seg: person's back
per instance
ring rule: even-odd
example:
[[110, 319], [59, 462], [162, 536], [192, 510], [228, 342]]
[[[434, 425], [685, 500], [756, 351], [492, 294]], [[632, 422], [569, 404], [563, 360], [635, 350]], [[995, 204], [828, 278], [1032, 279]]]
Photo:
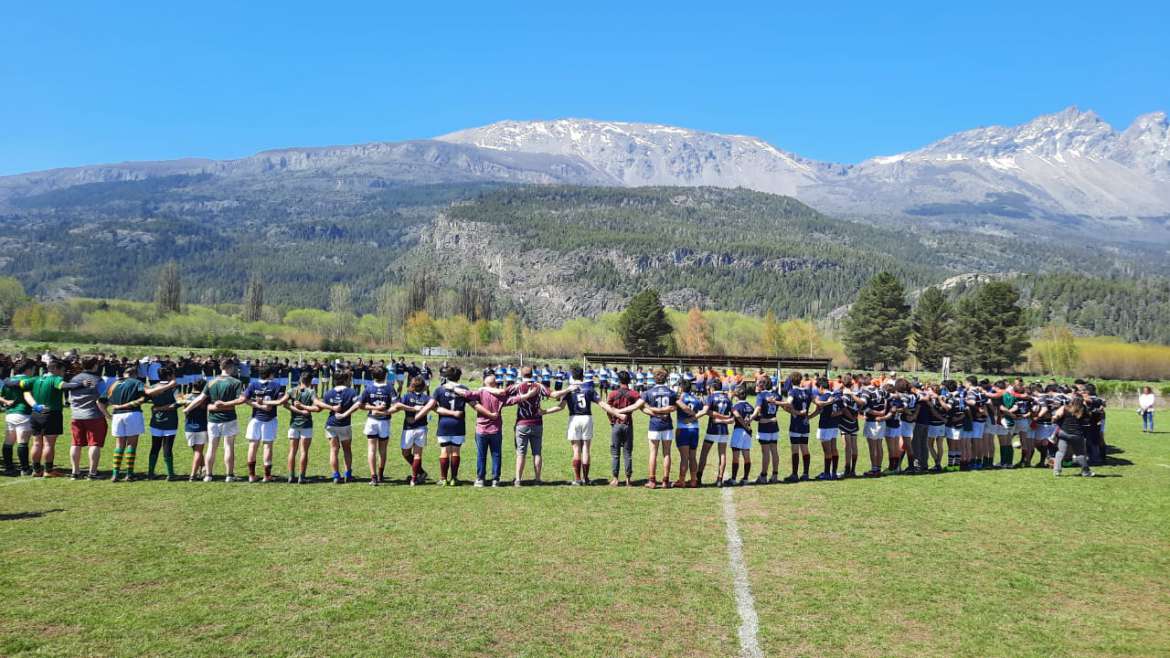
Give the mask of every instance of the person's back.
[[[244, 386], [241, 381], [227, 374], [220, 374], [207, 385], [205, 393], [211, 403], [232, 401], [240, 397]], [[234, 407], [209, 412], [209, 421], [213, 423], [226, 423], [237, 419], [237, 414]]]

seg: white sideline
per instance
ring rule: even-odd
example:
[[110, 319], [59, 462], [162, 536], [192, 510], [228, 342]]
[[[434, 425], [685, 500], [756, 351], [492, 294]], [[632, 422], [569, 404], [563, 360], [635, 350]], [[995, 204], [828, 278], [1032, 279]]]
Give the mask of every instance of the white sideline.
[[741, 650], [739, 655], [750, 658], [759, 658], [763, 656], [758, 639], [758, 616], [755, 608], [746, 566], [743, 557], [743, 543], [738, 528], [732, 491], [729, 487], [722, 490], [723, 506], [730, 567], [733, 575], [734, 593], [741, 624], [738, 630]]

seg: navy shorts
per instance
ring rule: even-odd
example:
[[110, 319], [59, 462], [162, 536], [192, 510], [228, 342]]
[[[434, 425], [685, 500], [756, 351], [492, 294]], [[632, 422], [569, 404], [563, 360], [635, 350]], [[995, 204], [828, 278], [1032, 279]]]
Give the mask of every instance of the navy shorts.
[[686, 447], [693, 449], [698, 448], [699, 438], [699, 430], [697, 427], [693, 428], [687, 428], [679, 427], [675, 433], [675, 443], [680, 448]]

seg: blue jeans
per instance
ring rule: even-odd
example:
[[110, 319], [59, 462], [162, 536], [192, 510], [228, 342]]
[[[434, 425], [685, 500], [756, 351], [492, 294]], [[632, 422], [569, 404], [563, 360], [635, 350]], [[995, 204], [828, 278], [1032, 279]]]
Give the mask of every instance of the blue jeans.
[[1143, 431], [1154, 432], [1154, 413], [1152, 409], [1150, 410], [1144, 410], [1141, 412], [1143, 424]]
[[485, 480], [487, 453], [490, 449], [492, 462], [492, 480], [500, 479], [502, 433], [498, 433], [484, 434], [476, 433], [475, 437], [477, 453], [476, 458], [477, 480]]

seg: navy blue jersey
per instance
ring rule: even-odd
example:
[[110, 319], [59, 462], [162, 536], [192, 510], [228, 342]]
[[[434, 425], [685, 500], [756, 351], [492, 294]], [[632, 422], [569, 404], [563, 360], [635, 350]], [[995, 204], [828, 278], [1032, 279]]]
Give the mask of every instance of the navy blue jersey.
[[[245, 390], [243, 395], [246, 399], [258, 402], [268, 402], [277, 400], [283, 396], [284, 387], [274, 380], [251, 380]], [[258, 421], [267, 422], [275, 419], [277, 414], [276, 407], [260, 409], [253, 408], [252, 417]]]
[[835, 429], [839, 427], [841, 407], [841, 396], [832, 392], [824, 391], [817, 396], [818, 401], [823, 404], [820, 411], [818, 425], [819, 429]]
[[591, 385], [584, 385], [568, 394], [566, 402], [570, 415], [578, 416], [576, 415], [588, 416], [592, 414], [591, 404], [599, 402], [600, 398], [596, 389]]
[[[362, 404], [387, 409], [396, 402], [398, 397], [394, 387], [388, 383], [384, 384], [372, 384], [364, 388], [359, 399]], [[384, 418], [384, 416], [375, 416], [375, 418]]]
[[677, 421], [679, 427], [698, 428], [698, 419], [693, 414], [700, 411], [703, 405], [703, 401], [691, 392], [686, 392], [679, 397], [678, 401], [684, 404], [691, 409], [693, 413], [689, 414], [679, 407], [677, 413]]
[[789, 432], [795, 434], [808, 434], [810, 430], [810, 425], [808, 416], [800, 415], [809, 410], [813, 400], [813, 393], [811, 389], [803, 388], [793, 386], [789, 391], [789, 395], [788, 399], [794, 413], [790, 415], [789, 428]]
[[759, 410], [758, 423], [758, 429], [761, 434], [770, 434], [779, 432], [777, 418], [779, 397], [776, 392], [770, 390], [758, 393], [756, 397], [756, 406]]
[[732, 408], [733, 412], [738, 413], [738, 417], [742, 418], [742, 422], [737, 420], [735, 424], [736, 428], [741, 429], [750, 434], [752, 433], [750, 422], [750, 418], [754, 411], [753, 405], [745, 400], [736, 401]]
[[[401, 400], [403, 404], [413, 407], [421, 408], [427, 404], [431, 398], [426, 392], [418, 392], [410, 391], [403, 395]], [[417, 421], [414, 420], [415, 412], [408, 411], [404, 423], [404, 429], [414, 429], [427, 427], [427, 417], [425, 416]]]
[[887, 400], [889, 410], [894, 413], [886, 420], [887, 427], [892, 428], [901, 427], [900, 417], [905, 408], [905, 400], [901, 395], [895, 394], [890, 394]]
[[465, 436], [466, 414], [465, 409], [466, 399], [459, 391], [466, 388], [458, 385], [452, 388], [441, 386], [436, 389], [433, 396], [438, 407], [458, 412], [464, 412], [462, 416], [458, 417], [439, 415], [438, 420], [437, 435], [441, 437], [456, 436]]
[[[678, 400], [677, 393], [664, 384], [658, 384], [645, 391], [641, 396], [649, 407], [661, 408], [673, 406]], [[666, 415], [651, 415], [648, 425], [648, 431], [664, 431], [673, 429], [672, 417], [667, 413]]]
[[208, 423], [207, 414], [207, 404], [201, 404], [186, 414], [184, 429], [186, 433], [195, 433], [206, 432]]
[[[326, 392], [322, 398], [327, 405], [334, 406], [340, 405], [341, 412], [348, 410], [353, 404], [357, 396], [356, 391], [348, 386], [343, 388], [333, 388]], [[347, 416], [343, 418], [338, 418], [335, 412], [331, 410], [326, 421], [326, 426], [333, 427], [348, 427], [351, 423], [351, 418]]]
[[[733, 405], [732, 401], [723, 391], [717, 391], [710, 394], [707, 398], [706, 405], [712, 412], [727, 416], [731, 414], [731, 409]], [[706, 434], [723, 435], [729, 434], [728, 425], [721, 423], [716, 423], [714, 418], [711, 418], [708, 423]]]

